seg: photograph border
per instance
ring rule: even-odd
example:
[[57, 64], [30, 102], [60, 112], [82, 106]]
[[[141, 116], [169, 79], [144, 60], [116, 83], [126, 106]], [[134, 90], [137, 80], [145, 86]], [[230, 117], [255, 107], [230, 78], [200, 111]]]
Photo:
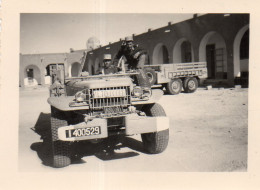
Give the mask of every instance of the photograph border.
[[[2, 3], [2, 9], [1, 54], [0, 73], [1, 71], [0, 86], [0, 98], [1, 120], [2, 126], [6, 126], [9, 136], [5, 133], [0, 133], [2, 155], [0, 167], [2, 172], [1, 176], [2, 182], [0, 186], [4, 189], [69, 189], [86, 188], [87, 183], [90, 189], [201, 189], [259, 189], [259, 176], [260, 166], [259, 162], [260, 158], [259, 152], [260, 148], [259, 133], [259, 116], [260, 107], [258, 83], [259, 59], [259, 51], [255, 49], [259, 44], [259, 8], [260, 3], [252, 0], [247, 1], [237, 0], [231, 0], [227, 2], [214, 0], [210, 2], [203, 0], [194, 2], [190, 0], [185, 2], [175, 1], [160, 1], [140, 2], [136, 0], [120, 2], [111, 0], [112, 1], [77, 0], [71, 1], [65, 0], [56, 0], [50, 1], [40, 0], [36, 1], [30, 0], [9, 0]], [[249, 82], [250, 86], [249, 90], [248, 155], [248, 172], [242, 172], [154, 172], [110, 172], [98, 171], [95, 173], [88, 172], [82, 173], [68, 173], [61, 170], [45, 174], [43, 173], [24, 173], [18, 171], [18, 141], [19, 111], [19, 63], [20, 39], [19, 35], [20, 31], [20, 13], [44, 13], [48, 12], [55, 13], [83, 13], [87, 12], [94, 13], [130, 13], [134, 10], [137, 13], [192, 13], [221, 13], [225, 12], [236, 13], [250, 13], [250, 78]], [[69, 181], [81, 181], [85, 185], [79, 184], [77, 185], [65, 183]], [[7, 71], [11, 64], [13, 70], [11, 74]]]

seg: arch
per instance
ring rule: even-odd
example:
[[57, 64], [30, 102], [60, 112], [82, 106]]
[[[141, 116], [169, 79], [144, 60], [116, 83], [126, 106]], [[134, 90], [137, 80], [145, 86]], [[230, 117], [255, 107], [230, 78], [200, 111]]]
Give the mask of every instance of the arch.
[[[173, 63], [190, 62], [194, 61], [194, 52], [192, 46], [192, 44], [185, 38], [180, 38], [175, 44], [173, 50]], [[183, 47], [186, 46], [188, 47]]]
[[41, 77], [41, 71], [39, 67], [35, 65], [27, 65], [29, 66], [25, 67], [24, 72], [24, 85], [27, 86], [34, 86], [42, 84]]
[[92, 74], [97, 74], [100, 66], [100, 63], [99, 58], [97, 58], [95, 59], [94, 68], [94, 73]]
[[91, 60], [89, 60], [87, 65], [88, 65], [87, 69], [89, 73], [89, 75], [93, 75], [92, 71], [93, 61]]
[[51, 84], [50, 68], [50, 65], [52, 64], [48, 64], [45, 68], [45, 72], [44, 76], [45, 84]]
[[67, 75], [70, 77], [72, 77], [71, 72], [72, 64], [68, 65], [68, 67], [66, 69], [67, 72], [65, 72], [69, 74]]
[[212, 31], [210, 32], [208, 32], [202, 39], [199, 46], [199, 61], [206, 61], [206, 46], [208, 42], [210, 37], [215, 33], [217, 32]]
[[227, 52], [226, 43], [223, 37], [218, 33], [214, 31], [211, 31], [206, 34], [205, 34], [200, 43], [199, 48], [199, 61], [203, 62], [207, 62], [208, 76], [208, 78], [217, 79], [227, 79]]
[[95, 68], [93, 64], [91, 67], [91, 72], [93, 76], [95, 73]]
[[166, 46], [161, 43], [158, 44], [154, 47], [152, 59], [152, 64], [154, 65], [161, 64], [165, 64], [169, 63], [169, 56], [168, 51]]
[[81, 71], [81, 64], [77, 62], [75, 62], [71, 64], [71, 70], [70, 68], [71, 76], [74, 77], [78, 77]]
[[[236, 35], [234, 40], [233, 49], [234, 54], [233, 58], [234, 68], [234, 77], [240, 77], [241, 73], [241, 65], [242, 63], [240, 59], [240, 47], [241, 41], [243, 37], [247, 30], [249, 30], [249, 25], [246, 25], [240, 29]], [[247, 67], [248, 65], [248, 59], [247, 61]]]

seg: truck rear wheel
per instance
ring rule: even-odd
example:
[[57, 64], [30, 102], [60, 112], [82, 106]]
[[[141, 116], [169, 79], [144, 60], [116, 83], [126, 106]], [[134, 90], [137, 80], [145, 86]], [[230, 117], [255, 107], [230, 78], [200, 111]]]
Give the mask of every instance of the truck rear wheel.
[[[169, 136], [169, 129], [161, 131], [152, 133], [147, 133], [141, 134], [142, 139], [144, 148], [148, 153], [155, 154], [163, 152], [167, 147], [168, 146]], [[143, 111], [147, 114], [145, 115], [155, 117], [160, 116], [166, 116], [165, 112], [162, 106], [158, 104], [149, 104], [144, 106]]]
[[58, 128], [63, 126], [67, 126], [68, 124], [67, 119], [66, 121], [65, 113], [53, 107], [51, 107], [51, 132], [52, 136], [51, 140], [52, 148], [53, 162], [53, 166], [59, 168], [64, 167], [70, 165], [71, 161], [70, 154], [70, 147], [69, 142], [60, 141], [58, 138]]
[[198, 87], [198, 80], [194, 77], [188, 77], [184, 79], [183, 87], [185, 92], [188, 93], [192, 93], [196, 91]]
[[167, 92], [172, 95], [175, 95], [180, 93], [182, 89], [182, 83], [181, 79], [172, 79], [168, 84], [167, 82], [166, 88]]

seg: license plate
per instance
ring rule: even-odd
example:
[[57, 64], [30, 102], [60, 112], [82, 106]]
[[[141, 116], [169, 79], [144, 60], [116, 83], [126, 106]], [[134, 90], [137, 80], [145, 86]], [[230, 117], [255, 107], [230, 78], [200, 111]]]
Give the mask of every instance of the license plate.
[[101, 131], [100, 126], [95, 126], [91, 127], [81, 128], [66, 130], [66, 138], [76, 137], [91, 136], [96, 135], [100, 135], [101, 133]]

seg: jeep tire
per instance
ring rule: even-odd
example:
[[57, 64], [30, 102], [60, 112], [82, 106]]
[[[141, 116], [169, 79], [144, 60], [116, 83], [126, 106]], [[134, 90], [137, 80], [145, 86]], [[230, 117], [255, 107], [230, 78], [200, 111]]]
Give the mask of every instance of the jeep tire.
[[[142, 139], [144, 148], [148, 153], [155, 154], [163, 152], [167, 147], [168, 146], [169, 136], [169, 129], [165, 129], [167, 130], [159, 131], [160, 132], [147, 133], [141, 134]], [[157, 117], [158, 116], [166, 116], [165, 112], [163, 108], [160, 104], [154, 103], [156, 104], [149, 104], [144, 106], [142, 110], [143, 111], [145, 112], [147, 116]]]
[[51, 141], [52, 149], [53, 163], [52, 161], [53, 167], [59, 168], [67, 166], [71, 164], [70, 151], [70, 147], [69, 142], [60, 141], [58, 138], [58, 128], [63, 126], [67, 126], [68, 124], [67, 120], [66, 119], [65, 114], [64, 112], [59, 110], [54, 107], [51, 107], [51, 132], [52, 136]]
[[179, 79], [175, 78], [177, 79], [172, 79], [171, 81], [167, 83], [166, 87], [167, 93], [172, 94], [170, 95], [175, 95], [180, 93], [182, 89], [182, 81], [183, 80]]

